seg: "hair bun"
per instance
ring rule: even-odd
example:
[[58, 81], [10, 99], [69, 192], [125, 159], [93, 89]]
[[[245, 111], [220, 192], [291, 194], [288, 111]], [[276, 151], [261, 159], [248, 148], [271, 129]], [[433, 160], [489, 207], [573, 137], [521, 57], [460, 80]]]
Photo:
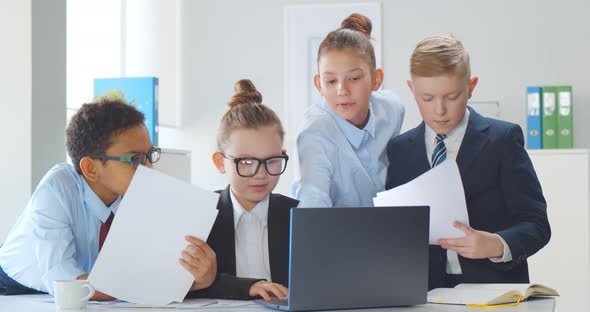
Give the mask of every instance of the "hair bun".
[[234, 89], [235, 93], [228, 103], [230, 109], [238, 105], [243, 104], [251, 103], [262, 104], [262, 96], [260, 92], [256, 88], [252, 82], [248, 79], [243, 79], [238, 81], [234, 85]]
[[348, 29], [358, 31], [364, 34], [370, 38], [372, 29], [372, 24], [369, 18], [361, 14], [354, 13], [342, 21], [340, 29]]

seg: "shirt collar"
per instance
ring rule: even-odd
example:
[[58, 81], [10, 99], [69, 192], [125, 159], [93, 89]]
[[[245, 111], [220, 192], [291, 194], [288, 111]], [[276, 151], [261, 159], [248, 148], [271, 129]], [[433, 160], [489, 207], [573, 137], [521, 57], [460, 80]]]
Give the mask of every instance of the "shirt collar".
[[325, 106], [335, 121], [338, 127], [352, 146], [356, 149], [358, 149], [365, 139], [366, 136], [369, 135], [374, 138], [375, 136], [375, 119], [373, 111], [373, 100], [371, 96], [371, 100], [369, 104], [369, 108], [368, 119], [367, 123], [363, 129], [358, 128], [348, 121], [341, 117], [330, 109], [325, 102]]
[[[445, 142], [450, 142], [455, 141], [463, 137], [464, 132], [465, 133], [469, 119], [470, 111], [466, 107], [466, 111], [463, 118], [459, 124], [447, 134]], [[425, 123], [425, 138], [428, 143], [432, 145], [436, 145], [435, 139], [437, 134], [434, 130]]]
[[110, 216], [111, 212], [116, 213], [117, 210], [122, 198], [120, 195], [110, 207], [107, 207], [104, 203], [92, 189], [84, 178], [80, 175], [83, 185], [83, 197], [85, 205], [90, 212], [104, 223], [108, 218]]
[[[250, 212], [255, 215], [262, 224], [266, 224], [267, 220], [269, 204], [269, 194], [264, 199], [257, 204]], [[232, 191], [230, 187], [230, 196], [232, 203], [234, 215], [234, 230], [237, 226], [241, 217], [244, 213], [248, 213], [239, 202], [233, 193], [233, 189]]]

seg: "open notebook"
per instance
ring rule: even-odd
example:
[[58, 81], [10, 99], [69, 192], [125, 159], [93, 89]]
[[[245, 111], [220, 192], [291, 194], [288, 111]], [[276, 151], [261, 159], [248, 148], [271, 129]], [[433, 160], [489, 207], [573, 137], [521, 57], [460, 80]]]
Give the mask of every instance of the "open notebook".
[[453, 288], [440, 288], [434, 289], [428, 292], [427, 301], [431, 303], [451, 304], [472, 305], [495, 305], [509, 303], [514, 303], [528, 298], [532, 296], [559, 296], [556, 290], [539, 284], [460, 284]]

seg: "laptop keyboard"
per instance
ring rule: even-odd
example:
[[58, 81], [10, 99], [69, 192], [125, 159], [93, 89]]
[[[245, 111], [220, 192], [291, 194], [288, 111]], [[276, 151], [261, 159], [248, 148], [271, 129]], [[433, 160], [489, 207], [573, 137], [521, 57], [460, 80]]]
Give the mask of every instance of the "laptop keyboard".
[[286, 298], [280, 299], [272, 296], [270, 300], [265, 300], [265, 302], [267, 302], [271, 304], [277, 305], [281, 305], [286, 306], [288, 305], [288, 298]]

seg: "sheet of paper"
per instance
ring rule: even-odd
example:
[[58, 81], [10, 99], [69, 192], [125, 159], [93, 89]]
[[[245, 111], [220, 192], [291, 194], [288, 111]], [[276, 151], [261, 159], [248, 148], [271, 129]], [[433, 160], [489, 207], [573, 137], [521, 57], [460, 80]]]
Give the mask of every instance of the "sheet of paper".
[[261, 306], [254, 301], [250, 300], [251, 301], [245, 300], [231, 300], [225, 299], [223, 300], [218, 300], [216, 304], [208, 306], [206, 307], [209, 308], [230, 308], [249, 307], [259, 307]]
[[232, 300], [206, 299], [197, 298], [195, 299], [187, 299], [180, 303], [173, 303], [165, 305], [157, 305], [137, 304], [118, 300], [112, 301], [92, 301], [88, 303], [91, 305], [99, 306], [102, 308], [159, 308], [182, 309], [216, 309], [239, 308], [255, 306], [260, 306], [253, 301]]
[[[195, 298], [193, 299], [186, 299], [180, 303], [173, 303], [162, 305], [138, 304], [120, 300], [106, 301], [89, 301], [89, 305], [98, 306], [101, 308], [159, 308], [182, 309], [221, 309], [251, 307], [261, 307], [255, 301], [239, 300], [213, 299], [199, 298]], [[49, 295], [46, 298], [38, 299], [38, 302], [54, 303], [54, 297]]]
[[441, 164], [433, 168], [422, 175], [405, 184], [393, 189], [378, 193], [374, 201], [374, 206], [430, 206], [430, 227], [429, 244], [437, 244], [438, 239], [464, 237], [464, 233], [451, 225], [455, 220], [465, 224], [469, 224], [464, 191], [458, 167], [455, 161], [448, 159]]
[[182, 309], [198, 309], [217, 304], [219, 300], [213, 299], [202, 299], [188, 299], [181, 303], [172, 303], [165, 305], [160, 305], [138, 304], [117, 300], [115, 301], [92, 301], [88, 303], [91, 305], [99, 306], [102, 308], [159, 308]]
[[178, 263], [182, 251], [189, 243], [183, 239], [185, 235], [190, 235], [206, 240], [217, 215], [218, 194], [200, 189], [180, 180], [168, 176], [155, 170], [139, 166], [118, 209], [106, 240], [89, 277], [90, 283], [98, 290], [119, 299], [129, 302], [159, 306], [182, 301], [193, 283], [193, 276]]

